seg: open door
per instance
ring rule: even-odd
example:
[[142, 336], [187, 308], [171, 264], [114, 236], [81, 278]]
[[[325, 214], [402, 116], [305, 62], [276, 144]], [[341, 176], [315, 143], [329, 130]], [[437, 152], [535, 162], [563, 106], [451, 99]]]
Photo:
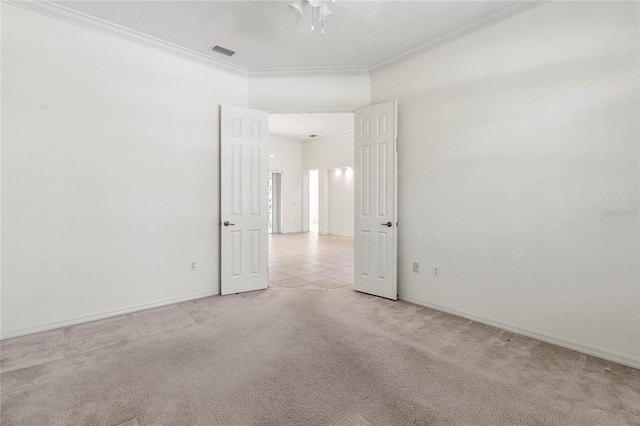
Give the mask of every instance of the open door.
[[396, 300], [397, 296], [397, 170], [396, 148], [397, 128], [397, 101], [392, 101], [355, 110], [355, 210], [355, 227], [354, 231], [355, 265], [354, 290]]
[[267, 112], [231, 106], [221, 106], [221, 113], [221, 291], [222, 295], [268, 288], [268, 119]]

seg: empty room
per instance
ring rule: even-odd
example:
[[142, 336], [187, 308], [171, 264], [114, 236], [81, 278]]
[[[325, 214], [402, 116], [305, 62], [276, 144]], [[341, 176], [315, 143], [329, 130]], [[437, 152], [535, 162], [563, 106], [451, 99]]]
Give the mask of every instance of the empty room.
[[640, 416], [640, 3], [636, 1], [409, 1], [380, 0], [192, 1], [2, 1], [1, 5], [0, 418], [1, 425], [348, 425], [639, 425]]

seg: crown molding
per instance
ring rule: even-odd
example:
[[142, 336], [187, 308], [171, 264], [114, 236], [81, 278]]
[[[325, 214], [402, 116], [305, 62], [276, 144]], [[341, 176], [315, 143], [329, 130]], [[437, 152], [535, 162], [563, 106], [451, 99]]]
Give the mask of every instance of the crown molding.
[[286, 77], [313, 77], [336, 76], [369, 76], [369, 70], [367, 66], [343, 66], [339, 67], [327, 67], [305, 68], [301, 67], [281, 68], [257, 69], [249, 69], [248, 74], [249, 78], [263, 78]]
[[5, 3], [16, 6], [79, 26], [112, 36], [185, 59], [220, 70], [245, 77], [249, 76], [246, 68], [223, 61], [209, 56], [159, 39], [85, 14], [48, 1], [1, 0]]
[[482, 29], [545, 3], [550, 0], [517, 1], [465, 24], [462, 26], [412, 48], [370, 66], [313, 67], [272, 68], [264, 69], [248, 69], [159, 39], [88, 15], [45, 0], [28, 1], [24, 0], [0, 0], [4, 3], [13, 5], [63, 21], [112, 36], [223, 71], [248, 78], [311, 77], [342, 76], [369, 76]]
[[369, 76], [391, 67], [399, 64], [424, 53], [437, 48], [511, 17], [536, 7], [549, 1], [550, 0], [536, 0], [534, 1], [520, 1], [514, 2], [506, 6], [475, 19], [457, 28], [402, 52], [392, 56], [369, 67]]

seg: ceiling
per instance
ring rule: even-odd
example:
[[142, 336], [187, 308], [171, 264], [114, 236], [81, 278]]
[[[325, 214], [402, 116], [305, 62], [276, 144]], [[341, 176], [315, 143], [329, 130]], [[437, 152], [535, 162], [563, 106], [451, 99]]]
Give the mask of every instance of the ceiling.
[[[383, 7], [374, 19], [368, 19], [340, 6], [340, 2], [354, 0], [338, 0], [330, 6], [334, 13], [324, 22], [325, 36], [317, 32], [304, 34], [296, 33], [296, 18], [288, 9], [289, 1], [190, 1], [186, 0], [160, 1], [85, 0], [81, 1], [59, 1], [49, 2], [173, 44], [194, 52], [241, 67], [247, 70], [257, 70], [356, 67], [370, 68], [431, 42], [457, 38], [460, 31], [468, 33], [531, 7], [535, 2], [509, 1], [403, 1], [383, 0]], [[212, 45], [219, 45], [237, 52], [232, 58], [210, 51]]]
[[300, 114], [269, 114], [269, 133], [270, 137], [288, 141], [298, 141], [309, 140], [309, 134], [316, 134], [318, 137], [327, 136], [353, 130], [354, 126], [354, 113], [302, 113]]

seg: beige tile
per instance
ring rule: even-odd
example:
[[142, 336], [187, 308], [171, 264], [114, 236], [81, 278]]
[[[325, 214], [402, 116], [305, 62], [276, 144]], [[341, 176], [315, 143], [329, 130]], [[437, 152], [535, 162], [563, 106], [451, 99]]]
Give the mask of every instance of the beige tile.
[[351, 291], [355, 291], [354, 289], [354, 285], [352, 284], [348, 284], [348, 282], [345, 286], [341, 287], [339, 287], [339, 290]]
[[308, 284], [295, 288], [296, 292], [298, 290], [327, 290], [322, 287], [309, 283], [311, 284]]
[[0, 371], [3, 373], [42, 364], [62, 358], [64, 356], [65, 340], [65, 329], [57, 329], [49, 331], [8, 339], [0, 341]]
[[346, 286], [348, 284], [347, 283], [340, 281], [339, 281], [332, 279], [327, 279], [329, 280], [319, 281], [314, 283], [314, 285], [320, 286], [327, 289], [334, 289]]
[[278, 264], [274, 264], [270, 263], [269, 266], [270, 271], [273, 272], [279, 272], [285, 269], [291, 268], [291, 266], [289, 265]]
[[317, 265], [328, 268], [328, 269], [332, 269], [337, 265], [335, 263], [326, 261], [318, 261]]
[[95, 321], [71, 327], [72, 349], [77, 352], [84, 352], [116, 344], [123, 343], [134, 340], [140, 336], [137, 326], [129, 315], [114, 317], [118, 319], [110, 319]]
[[305, 262], [294, 262], [296, 263], [290, 266], [292, 266], [301, 269], [306, 269], [306, 268], [315, 266], [316, 265], [311, 263]]
[[303, 269], [292, 267], [288, 267], [278, 271], [278, 272], [283, 273], [289, 275], [293, 277], [298, 277], [302, 275], [306, 275], [309, 274], [309, 271]]
[[308, 284], [308, 282], [303, 280], [299, 278], [292, 278], [277, 282], [280, 286], [292, 288], [295, 287], [299, 287], [303, 285]]
[[312, 273], [321, 273], [325, 271], [330, 271], [331, 269], [321, 266], [310, 266], [312, 267], [303, 268], [306, 270]]
[[288, 267], [290, 265], [284, 265], [280, 262], [276, 262], [270, 261], [268, 265], [271, 272], [276, 271], [282, 268]]
[[[338, 288], [347, 290], [353, 290], [353, 238], [327, 235], [319, 235], [308, 233], [300, 233], [296, 234], [278, 235], [270, 237], [270, 265], [272, 272], [270, 279], [274, 284], [296, 290], [324, 290]], [[280, 280], [283, 276], [273, 274], [284, 274], [290, 277]]]
[[353, 284], [354, 282], [354, 275], [347, 274], [340, 277], [337, 277], [337, 280], [350, 284]]
[[309, 283], [314, 283], [318, 281], [326, 280], [328, 278], [326, 277], [321, 275], [315, 274], [308, 274], [310, 275], [305, 275], [298, 277]]
[[287, 260], [279, 262], [275, 265], [273, 266], [278, 266], [280, 269], [285, 268], [292, 267], [296, 267], [297, 263], [295, 260], [291, 259], [287, 259]]
[[286, 279], [292, 278], [292, 276], [290, 275], [275, 271], [270, 271], [269, 274], [269, 281], [274, 282], [280, 281]]
[[333, 278], [336, 279], [345, 275], [345, 273], [341, 271], [334, 270], [330, 270], [328, 271], [323, 272], [319, 275], [322, 275], [329, 278]]
[[[315, 254], [316, 258], [307, 260], [307, 264], [308, 263], [313, 266], [320, 266], [319, 264], [323, 262], [323, 261], [317, 258], [322, 256], [322, 254]], [[303, 268], [306, 269], [308, 268]]]
[[131, 314], [135, 320], [142, 334], [147, 336], [195, 324], [197, 322], [176, 305], [169, 305], [163, 307], [151, 309]]

